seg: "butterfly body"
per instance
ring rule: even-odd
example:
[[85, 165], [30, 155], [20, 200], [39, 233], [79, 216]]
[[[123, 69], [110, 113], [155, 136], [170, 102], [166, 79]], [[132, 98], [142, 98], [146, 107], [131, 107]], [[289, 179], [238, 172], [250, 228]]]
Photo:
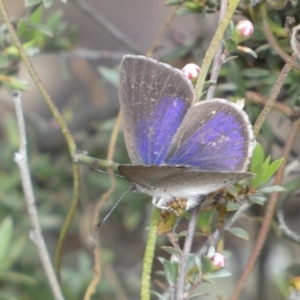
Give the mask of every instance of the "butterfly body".
[[253, 135], [250, 123], [246, 114], [234, 104], [223, 99], [214, 99], [195, 104], [195, 96], [194, 89], [190, 82], [181, 71], [174, 69], [167, 65], [141, 56], [125, 56], [121, 64], [120, 81], [120, 100], [125, 138], [128, 153], [133, 165], [119, 165], [120, 173], [134, 183], [137, 191], [148, 194], [153, 197], [153, 203], [161, 208], [165, 208], [172, 199], [181, 198], [187, 200], [187, 209], [196, 205], [205, 196], [226, 186], [251, 177], [246, 171], [254, 145]]

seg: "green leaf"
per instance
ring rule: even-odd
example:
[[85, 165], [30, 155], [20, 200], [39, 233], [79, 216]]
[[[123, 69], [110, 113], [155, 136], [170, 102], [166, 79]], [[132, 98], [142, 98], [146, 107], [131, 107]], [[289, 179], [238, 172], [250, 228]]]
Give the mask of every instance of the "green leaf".
[[47, 8], [51, 7], [53, 3], [53, 0], [43, 0], [44, 7]]
[[53, 37], [53, 33], [51, 29], [46, 25], [42, 24], [27, 24], [31, 27], [42, 33], [47, 36], [52, 37]]
[[200, 212], [199, 217], [198, 215], [197, 226], [205, 233], [209, 233], [211, 230], [211, 224], [213, 212], [213, 209], [209, 209], [211, 210], [204, 212]]
[[225, 231], [227, 231], [231, 233], [236, 236], [241, 238], [247, 240], [249, 239], [249, 235], [248, 234], [244, 229], [236, 227], [232, 227], [234, 228], [230, 228]]
[[15, 272], [0, 272], [0, 281], [3, 282], [9, 282], [13, 284], [19, 284], [34, 285], [38, 283], [37, 279], [34, 278], [25, 274], [23, 274]]
[[190, 255], [189, 253], [187, 267], [188, 270], [194, 267], [195, 265], [197, 268], [198, 273], [201, 269], [201, 262], [199, 256], [193, 253], [191, 253]]
[[248, 54], [255, 58], [257, 58], [257, 53], [250, 48], [243, 46], [238, 46], [238, 50], [241, 52]]
[[266, 196], [260, 193], [256, 193], [248, 196], [246, 197], [253, 203], [261, 205], [265, 205], [264, 204], [267, 200]]
[[242, 71], [242, 75], [247, 78], [252, 79], [262, 79], [270, 75], [270, 74], [269, 70], [260, 68], [247, 68], [249, 69], [245, 69]]
[[42, 0], [25, 0], [25, 7], [28, 7], [36, 5], [42, 2]]
[[190, 9], [186, 7], [181, 7], [177, 10], [176, 14], [182, 16], [182, 15], [186, 15], [194, 13], [194, 10]]
[[266, 193], [281, 192], [286, 191], [286, 189], [284, 187], [280, 186], [268, 186], [270, 187], [265, 187], [257, 190], [257, 192], [262, 193]]
[[178, 5], [182, 3], [182, 0], [167, 0], [166, 3], [166, 5]]
[[265, 175], [262, 180], [262, 184], [264, 184], [266, 182], [273, 176], [280, 166], [284, 159], [285, 158], [280, 158], [282, 159], [279, 159], [270, 164], [267, 169]]
[[177, 262], [171, 262], [163, 258], [159, 258], [159, 259], [162, 263], [164, 268], [164, 272], [167, 280], [170, 285], [174, 285], [176, 282], [178, 273], [179, 263]]
[[288, 191], [286, 192], [290, 192], [294, 190], [299, 187], [300, 187], [300, 182], [299, 177], [295, 177], [297, 178], [293, 178], [283, 183], [283, 187]]
[[233, 37], [234, 29], [234, 25], [232, 21], [231, 20], [226, 30], [226, 32], [228, 39], [231, 39], [232, 35]]
[[99, 67], [98, 70], [101, 75], [109, 82], [115, 86], [118, 87], [119, 83], [119, 72], [115, 69], [108, 68], [104, 67]]
[[208, 279], [215, 278], [224, 278], [232, 276], [233, 275], [229, 272], [223, 269], [222, 270], [211, 273], [206, 275], [206, 278], [210, 278]]
[[162, 296], [162, 295], [155, 291], [152, 291], [151, 289], [150, 293], [155, 296], [159, 298], [158, 299], [162, 300], [166, 300], [166, 298]]
[[203, 255], [201, 258], [201, 262], [202, 270], [203, 273], [207, 273], [211, 271], [212, 267], [212, 264], [210, 260], [207, 256]]
[[255, 148], [253, 152], [253, 155], [251, 160], [251, 164], [250, 171], [253, 173], [256, 167], [257, 166], [263, 163], [264, 157], [264, 150], [262, 146], [258, 143], [257, 143]]
[[262, 184], [262, 180], [264, 177], [266, 172], [267, 166], [264, 165], [266, 164], [261, 164], [256, 166], [253, 172], [254, 173], [256, 174], [256, 178], [255, 176], [251, 181], [250, 186], [254, 189]]
[[179, 257], [181, 253], [180, 252], [180, 251], [172, 247], [164, 246], [160, 247], [165, 251], [172, 255], [178, 256]]
[[232, 201], [228, 201], [226, 207], [228, 212], [229, 211], [235, 211], [239, 209], [240, 205], [240, 204], [237, 203]]
[[0, 242], [1, 240], [0, 247], [0, 269], [2, 269], [4, 263], [7, 259], [9, 252], [9, 248], [11, 247], [12, 239], [12, 235], [13, 231], [12, 220], [9, 218], [5, 218], [0, 224]]
[[197, 297], [198, 300], [200, 295], [200, 297], [203, 296], [208, 296], [208, 294], [206, 293], [197, 293], [195, 294], [191, 294], [193, 295], [189, 296], [189, 299], [192, 299]]

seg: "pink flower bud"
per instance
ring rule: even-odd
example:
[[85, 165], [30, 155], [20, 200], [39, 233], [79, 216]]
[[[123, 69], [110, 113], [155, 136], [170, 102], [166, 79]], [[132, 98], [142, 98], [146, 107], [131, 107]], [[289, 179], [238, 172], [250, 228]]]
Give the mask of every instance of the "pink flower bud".
[[192, 80], [197, 79], [200, 73], [200, 67], [197, 65], [193, 63], [192, 63], [185, 65], [185, 66], [182, 70], [182, 71], [186, 76], [188, 79]]
[[215, 267], [220, 268], [218, 269], [224, 268], [225, 264], [225, 257], [220, 253], [215, 253], [210, 259], [210, 260]]
[[253, 34], [254, 30], [253, 24], [248, 20], [243, 20], [239, 22], [238, 23], [235, 28], [236, 31], [240, 38], [244, 40], [248, 38]]

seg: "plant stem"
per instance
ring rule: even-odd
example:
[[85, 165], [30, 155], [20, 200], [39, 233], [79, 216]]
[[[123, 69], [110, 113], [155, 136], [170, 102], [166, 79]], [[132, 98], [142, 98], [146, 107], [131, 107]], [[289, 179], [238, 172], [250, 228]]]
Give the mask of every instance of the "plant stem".
[[143, 264], [143, 268], [141, 286], [141, 300], [150, 300], [150, 290], [151, 274], [153, 262], [155, 246], [157, 237], [157, 228], [160, 217], [160, 212], [162, 211], [156, 207], [154, 207], [152, 218], [149, 230], [148, 238], [144, 257]]
[[220, 43], [222, 41], [223, 37], [224, 34], [240, 1], [241, 0], [229, 0], [229, 4], [227, 8], [223, 18], [219, 25], [215, 34], [208, 49], [207, 50], [201, 68], [201, 72], [198, 78], [195, 89], [196, 91], [196, 101], [199, 101], [202, 94], [205, 81], [212, 61], [216, 53]]

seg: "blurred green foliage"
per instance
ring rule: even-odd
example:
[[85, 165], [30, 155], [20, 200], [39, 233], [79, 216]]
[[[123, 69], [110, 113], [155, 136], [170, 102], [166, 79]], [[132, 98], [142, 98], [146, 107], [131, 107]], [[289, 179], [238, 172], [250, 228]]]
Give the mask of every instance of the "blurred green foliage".
[[[13, 155], [18, 149], [18, 135], [14, 113], [1, 116], [0, 152], [0, 299], [53, 299], [35, 247], [30, 238], [31, 225], [28, 218], [18, 169], [13, 160]], [[134, 250], [140, 247], [142, 254], [145, 230], [150, 204], [146, 196], [128, 193], [109, 219], [109, 224], [103, 224], [103, 232], [108, 232], [102, 246], [104, 276], [96, 290], [102, 299], [117, 299], [117, 291], [112, 278], [108, 274], [110, 269], [120, 271], [120, 282], [126, 287], [126, 291], [134, 300], [139, 289], [139, 273], [135, 271], [133, 281], [128, 283], [129, 277], [127, 273], [133, 269], [130, 254], [134, 257], [136, 265], [141, 258]], [[41, 225], [52, 258], [63, 221], [69, 209], [73, 186], [70, 159], [66, 150], [58, 153], [43, 152], [38, 147], [34, 129], [28, 124], [27, 129], [30, 167]], [[250, 90], [268, 97], [284, 63], [267, 41], [258, 14], [259, 6], [251, 6], [249, 1], [244, 1], [239, 12], [252, 21], [255, 27], [254, 35], [242, 44], [256, 52], [257, 59], [234, 48], [226, 64], [222, 67], [217, 87], [216, 96], [235, 100], [245, 97], [245, 93]], [[80, 205], [67, 240], [63, 255], [62, 278], [63, 289], [66, 299], [82, 299], [86, 289], [93, 276], [93, 264], [92, 251], [88, 243], [89, 230], [84, 227], [91, 217], [87, 208], [93, 210], [98, 199], [110, 186], [109, 176], [88, 170], [84, 165], [81, 169], [82, 174]], [[76, 47], [76, 33], [73, 26], [67, 23], [61, 13], [55, 11], [45, 12], [44, 8], [50, 7], [54, 1], [44, 0], [25, 0], [26, 5], [32, 10], [15, 23], [18, 34], [28, 54], [32, 56], [46, 52], [70, 51]], [[257, 192], [249, 196], [252, 202], [262, 204], [268, 199], [266, 193], [278, 189], [267, 185], [282, 161], [265, 154], [277, 143], [275, 137], [276, 133], [269, 118], [258, 136], [264, 147], [257, 144], [249, 171], [260, 174], [250, 182], [250, 187]], [[17, 49], [12, 44], [5, 25], [0, 27], [0, 88], [25, 90], [29, 87], [26, 82], [18, 78], [20, 59]], [[205, 54], [200, 46], [204, 37], [192, 39], [185, 37], [184, 41], [161, 59], [170, 63], [176, 61], [180, 66], [192, 60], [200, 65]], [[286, 15], [295, 17], [296, 22], [300, 23], [299, 6], [288, 5], [282, 12], [268, 8], [270, 23], [274, 35], [281, 47], [290, 55], [289, 36], [283, 28]], [[115, 118], [95, 125], [93, 132], [86, 134], [84, 139], [97, 140], [89, 150], [93, 157], [105, 158], [108, 150], [94, 144], [108, 145]], [[299, 106], [300, 84], [300, 70], [293, 69], [287, 77], [278, 100], [290, 107]], [[213, 275], [217, 277], [228, 276], [226, 272], [210, 272], [211, 266], [207, 257], [203, 257], [202, 262], [195, 254], [189, 257], [189, 281], [193, 282], [202, 274], [206, 275], [207, 282]], [[214, 12], [218, 7], [212, 7], [209, 1], [171, 1], [167, 4], [183, 4], [178, 14], [206, 12]], [[208, 236], [218, 225], [215, 216], [217, 209], [204, 210], [199, 216], [198, 223], [202, 237]], [[287, 191], [281, 194], [281, 208], [289, 201], [300, 186], [299, 174], [283, 183]], [[162, 266], [167, 282], [174, 284], [178, 268], [178, 262], [161, 257]], [[108, 211], [129, 185], [124, 179], [117, 178], [117, 189], [104, 207], [104, 211]], [[123, 163], [129, 162], [122, 136], [119, 136], [116, 147], [115, 161]], [[98, 71], [104, 79], [116, 85], [118, 75], [115, 68], [102, 68]], [[246, 110], [253, 121], [262, 110], [258, 106], [250, 103]], [[244, 229], [235, 227], [228, 230], [232, 234], [247, 239], [248, 235]], [[281, 276], [277, 283], [283, 293], [287, 293], [287, 280]], [[227, 211], [236, 211], [239, 206], [234, 200], [227, 203]], [[173, 248], [169, 247], [165, 252], [176, 256]], [[112, 251], [113, 243], [119, 243], [119, 249]], [[71, 104], [64, 110], [73, 112]], [[165, 244], [165, 239], [161, 238], [158, 243]], [[185, 236], [184, 230], [177, 237]], [[74, 111], [71, 118], [77, 118]], [[230, 29], [226, 36], [230, 37]], [[125, 260], [125, 268], [121, 262]]]

